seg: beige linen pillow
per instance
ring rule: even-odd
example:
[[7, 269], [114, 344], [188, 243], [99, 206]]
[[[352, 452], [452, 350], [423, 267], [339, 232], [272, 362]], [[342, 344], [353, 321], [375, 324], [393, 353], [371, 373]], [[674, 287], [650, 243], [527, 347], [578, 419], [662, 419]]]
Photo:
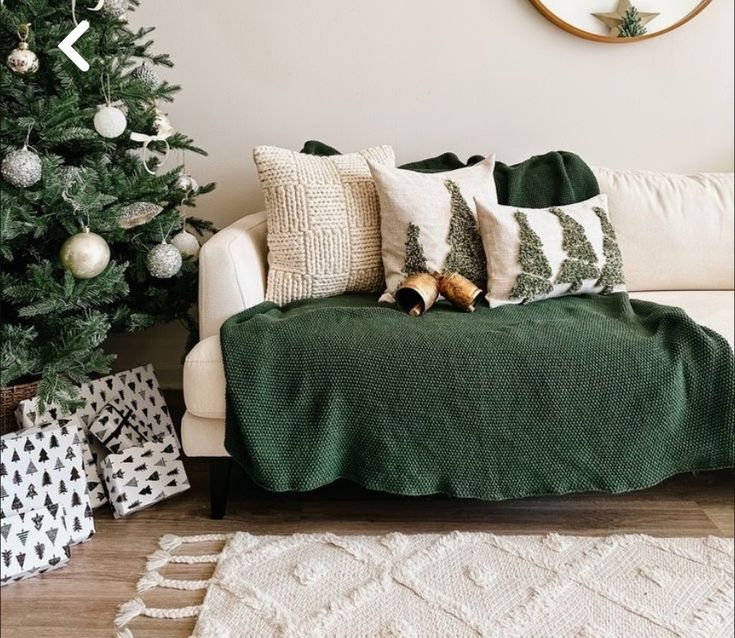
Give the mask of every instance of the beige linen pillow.
[[420, 271], [459, 272], [483, 289], [486, 282], [486, 263], [475, 210], [475, 198], [480, 197], [489, 202], [498, 202], [493, 174], [496, 156], [492, 155], [487, 159], [470, 167], [441, 173], [425, 174], [369, 162], [380, 200], [381, 218], [382, 256], [387, 288], [381, 301], [393, 301], [392, 295], [407, 275]]
[[529, 302], [559, 296], [590, 293], [605, 293], [625, 291], [622, 261], [614, 230], [607, 216], [607, 196], [600, 195], [586, 201], [567, 206], [538, 209], [504, 206], [478, 199], [476, 203], [481, 232], [488, 263], [487, 299], [491, 307]]
[[379, 201], [367, 162], [393, 167], [395, 163], [394, 151], [388, 146], [370, 148], [357, 153], [325, 157], [313, 156], [271, 146], [260, 146], [254, 149], [254, 158], [265, 197], [269, 269], [265, 299], [282, 305], [302, 298], [334, 296], [350, 292], [377, 292], [383, 283], [381, 252]]

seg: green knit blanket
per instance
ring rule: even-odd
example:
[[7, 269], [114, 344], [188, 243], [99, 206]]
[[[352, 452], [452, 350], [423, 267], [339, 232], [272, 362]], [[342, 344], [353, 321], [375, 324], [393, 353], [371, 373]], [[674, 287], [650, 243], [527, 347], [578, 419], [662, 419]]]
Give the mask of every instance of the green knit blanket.
[[544, 494], [596, 490], [619, 492], [649, 487], [678, 472], [734, 467], [733, 352], [723, 337], [696, 323], [681, 310], [619, 295], [569, 297], [466, 314], [442, 303], [418, 319], [368, 297], [358, 295], [297, 302], [281, 308], [266, 302], [228, 319], [221, 331], [228, 400], [226, 448], [256, 482], [270, 490], [310, 490], [344, 477], [372, 489], [411, 495], [439, 493], [494, 500]]

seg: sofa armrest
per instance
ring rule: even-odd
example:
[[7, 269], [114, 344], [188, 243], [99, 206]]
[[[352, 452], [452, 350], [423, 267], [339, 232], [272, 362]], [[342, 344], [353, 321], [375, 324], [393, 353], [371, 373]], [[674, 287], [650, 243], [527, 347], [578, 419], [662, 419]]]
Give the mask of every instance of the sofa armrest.
[[219, 232], [203, 245], [200, 254], [199, 291], [199, 320], [200, 340], [218, 334], [223, 322], [233, 315], [262, 302], [265, 296], [267, 268], [266, 218], [263, 212], [246, 216]]

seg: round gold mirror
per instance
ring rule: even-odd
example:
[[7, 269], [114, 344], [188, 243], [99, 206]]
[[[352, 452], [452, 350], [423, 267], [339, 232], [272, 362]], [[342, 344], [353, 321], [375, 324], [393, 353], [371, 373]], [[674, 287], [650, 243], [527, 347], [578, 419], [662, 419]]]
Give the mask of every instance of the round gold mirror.
[[672, 31], [692, 19], [709, 4], [712, 0], [531, 0], [532, 4], [551, 22], [572, 34], [591, 40], [609, 43], [623, 43], [648, 39]]

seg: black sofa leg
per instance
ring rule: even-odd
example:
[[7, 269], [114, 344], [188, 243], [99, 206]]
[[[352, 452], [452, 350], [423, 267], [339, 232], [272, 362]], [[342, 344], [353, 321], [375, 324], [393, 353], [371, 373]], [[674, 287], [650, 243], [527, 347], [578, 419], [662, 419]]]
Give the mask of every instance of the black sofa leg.
[[226, 511], [232, 468], [232, 461], [231, 457], [214, 457], [209, 460], [210, 493], [211, 513], [211, 519], [220, 520], [224, 518]]

